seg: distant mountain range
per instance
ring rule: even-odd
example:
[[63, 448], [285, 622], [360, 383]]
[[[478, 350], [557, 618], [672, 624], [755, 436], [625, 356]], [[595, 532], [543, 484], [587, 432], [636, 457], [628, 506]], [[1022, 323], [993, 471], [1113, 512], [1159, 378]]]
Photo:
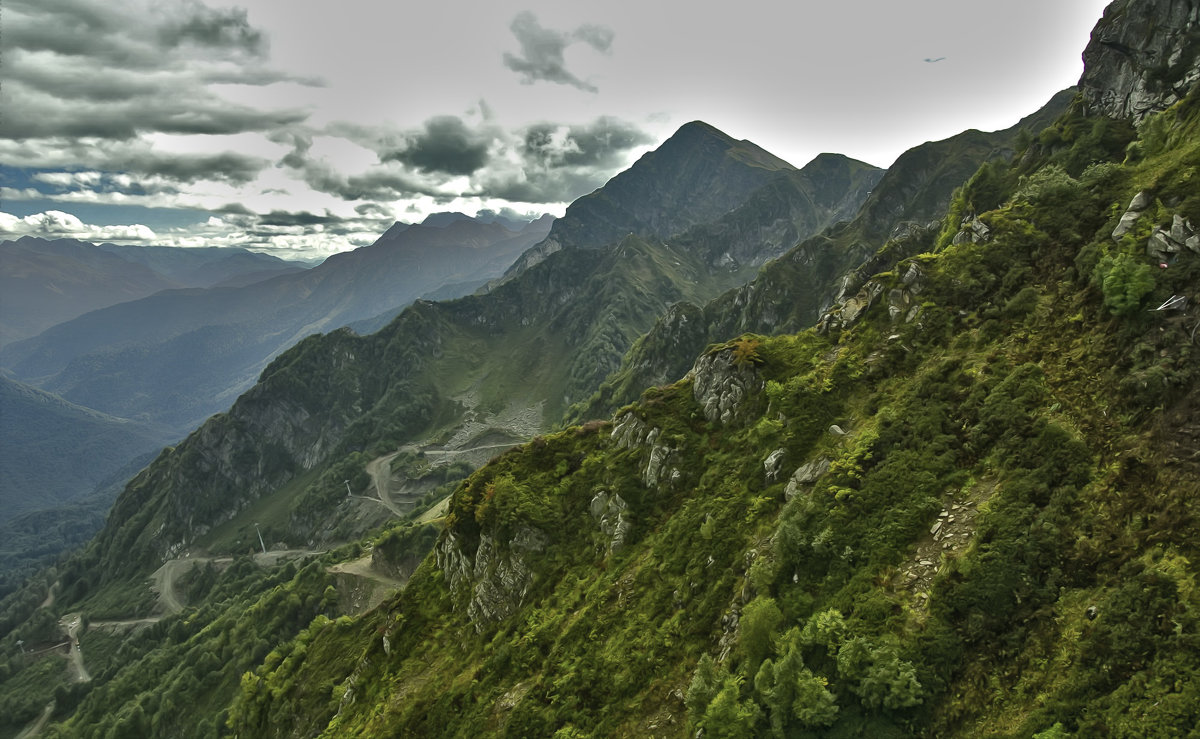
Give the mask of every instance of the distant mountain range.
[[117, 418], [73, 404], [30, 386], [0, 376], [0, 487], [0, 524], [19, 514], [65, 503], [85, 495], [135, 457], [160, 448], [162, 432], [137, 422]]
[[37, 334], [54, 325], [104, 307], [145, 297], [165, 289], [214, 287], [220, 285], [244, 285], [304, 269], [304, 265], [238, 248], [192, 248], [97, 245], [70, 239], [48, 240], [28, 236], [12, 241], [0, 242], [0, 347]]
[[[586, 398], [619, 363], [622, 356], [670, 305], [681, 301], [704, 302], [752, 278], [760, 264], [810, 236], [841, 213], [857, 210], [883, 171], [845, 157], [824, 155], [800, 170], [706, 124], [691, 123], [584, 201], [604, 206], [571, 207], [545, 240], [526, 253], [526, 265], [487, 292], [438, 303], [419, 301], [378, 332], [364, 337], [341, 331], [309, 338], [275, 359], [230, 410], [211, 419], [140, 478], [138, 495], [128, 498], [113, 515], [129, 521], [128, 528], [109, 532], [148, 557], [197, 542], [235, 513], [235, 500], [252, 499], [348, 454], [365, 459], [406, 443], [431, 444], [434, 452], [485, 445], [485, 438], [524, 438], [553, 426], [571, 403]], [[345, 503], [344, 479], [357, 480], [357, 463], [308, 487], [289, 487], [290, 502], [258, 522], [276, 540], [328, 541], [387, 518], [387, 508]], [[231, 456], [236, 449], [255, 449], [252, 455]], [[650, 212], [673, 213], [669, 218], [650, 219]]]
[[[35, 337], [11, 344], [0, 355], [0, 364], [15, 376], [81, 405], [126, 418], [136, 418], [183, 433], [233, 401], [275, 355], [310, 334], [333, 329], [394, 311], [427, 293], [460, 287], [464, 292], [503, 272], [519, 254], [545, 236], [552, 220], [548, 215], [514, 230], [499, 220], [485, 222], [453, 216], [434, 219], [439, 225], [395, 225], [370, 246], [332, 256], [311, 270], [294, 270], [250, 284], [236, 285], [237, 275], [199, 264], [187, 274], [204, 274], [218, 283], [215, 287], [168, 290], [96, 310], [54, 326]], [[135, 255], [148, 264], [139, 273], [159, 264], [155, 254], [116, 248], [123, 256]]]

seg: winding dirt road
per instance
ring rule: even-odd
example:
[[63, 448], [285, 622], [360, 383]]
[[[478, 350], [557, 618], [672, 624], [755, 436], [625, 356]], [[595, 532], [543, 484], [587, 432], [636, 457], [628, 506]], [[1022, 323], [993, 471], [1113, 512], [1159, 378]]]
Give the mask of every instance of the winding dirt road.
[[73, 669], [76, 682], [84, 683], [90, 682], [92, 678], [84, 665], [81, 648], [78, 641], [78, 634], [82, 624], [82, 613], [71, 613], [63, 616], [60, 623], [66, 631], [69, 641], [68, 653]]

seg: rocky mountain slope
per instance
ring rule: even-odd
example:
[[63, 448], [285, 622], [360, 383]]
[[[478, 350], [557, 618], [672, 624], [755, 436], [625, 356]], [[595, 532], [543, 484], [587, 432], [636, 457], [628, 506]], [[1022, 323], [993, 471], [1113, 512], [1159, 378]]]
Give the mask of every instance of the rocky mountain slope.
[[[390, 511], [346, 497], [343, 481], [360, 479], [368, 462], [409, 442], [467, 434], [473, 427], [486, 437], [494, 418], [516, 408], [533, 417], [532, 425], [516, 430], [524, 438], [559, 419], [567, 404], [588, 394], [617, 364], [621, 355], [670, 303], [709, 298], [745, 278], [746, 270], [718, 259], [733, 241], [705, 235], [745, 233], [737, 250], [752, 264], [755, 243], [774, 251], [800, 227], [791, 216], [808, 212], [780, 195], [789, 191], [772, 182], [706, 227], [694, 226], [674, 246], [630, 236], [606, 249], [564, 249], [490, 292], [446, 303], [418, 302], [381, 331], [361, 338], [345, 331], [307, 339], [272, 362], [255, 385], [227, 413], [217, 415], [135, 480], [114, 510], [113, 523], [101, 537], [108, 577], [168, 557], [198, 543], [261, 497], [278, 496], [283, 509], [262, 524], [270, 536], [284, 542], [340, 540], [390, 515]], [[848, 175], [835, 182], [839, 192], [822, 196], [835, 203], [860, 186], [859, 166], [841, 157], [833, 162]], [[714, 178], [729, 175], [728, 162], [708, 172]], [[339, 469], [312, 481], [306, 473]], [[495, 428], [500, 435], [512, 437], [513, 429]], [[707, 131], [706, 138], [732, 139]]]
[[568, 418], [577, 422], [610, 415], [615, 409], [636, 399], [643, 388], [668, 383], [681, 377], [704, 346], [747, 331], [773, 333], [797, 331], [814, 324], [831, 304], [853, 294], [868, 276], [891, 268], [899, 260], [930, 248], [955, 191], [986, 162], [1010, 160], [1018, 138], [1041, 131], [1064, 111], [1075, 93], [1066, 90], [1009, 129], [990, 133], [967, 131], [942, 141], [926, 143], [904, 152], [877, 183], [855, 216], [844, 224], [821, 231], [764, 266], [754, 279], [700, 305], [688, 303], [673, 304], [648, 333], [638, 339], [620, 366], [587, 401], [570, 410]]
[[[650, 239], [662, 239], [686, 232], [691, 227], [707, 224], [739, 207], [764, 187], [779, 186], [791, 189], [796, 213], [791, 220], [807, 235], [852, 215], [883, 171], [840, 155], [823, 155], [799, 170], [749, 141], [734, 139], [703, 122], [695, 121], [681, 127], [671, 138], [594, 192], [573, 202], [545, 239], [515, 262], [505, 275], [507, 280], [562, 248], [603, 248], [631, 233]], [[776, 255], [768, 251], [758, 251], [758, 263]]]
[[[456, 490], [436, 552], [413, 576], [403, 595], [352, 624], [317, 623], [246, 680], [229, 718], [231, 732], [299, 736], [437, 735], [676, 736], [1179, 736], [1200, 720], [1200, 598], [1195, 588], [1200, 426], [1194, 304], [1200, 270], [1199, 199], [1189, 183], [1200, 169], [1200, 88], [1186, 97], [1136, 130], [1125, 120], [1089, 117], [1076, 105], [1009, 162], [991, 165], [959, 192], [930, 250], [901, 259], [829, 308], [815, 329], [774, 337], [748, 335], [708, 348], [683, 381], [648, 390], [611, 420], [543, 437], [494, 461]], [[994, 203], [966, 216], [968, 202]]]

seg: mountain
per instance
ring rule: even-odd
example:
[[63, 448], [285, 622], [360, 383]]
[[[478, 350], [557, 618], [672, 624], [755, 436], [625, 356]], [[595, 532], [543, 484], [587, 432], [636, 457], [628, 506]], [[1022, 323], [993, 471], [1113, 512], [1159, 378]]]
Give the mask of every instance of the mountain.
[[[752, 273], [723, 259], [732, 247], [749, 265], [761, 261], [753, 252], [776, 253], [806, 233], [797, 230], [816, 221], [807, 205], [814, 201], [833, 207], [874, 179], [865, 166], [841, 157], [821, 157], [816, 167], [836, 191], [813, 196], [803, 189], [819, 178], [791, 170], [784, 179], [772, 178], [731, 211], [719, 212], [710, 224], [693, 226], [669, 244], [630, 235], [608, 248], [562, 249], [489, 292], [443, 303], [417, 302], [376, 334], [358, 337], [343, 331], [307, 339], [273, 361], [227, 414], [217, 415], [145, 473], [136, 487], [143, 492], [114, 508], [114, 520], [131, 519], [113, 530], [130, 565], [196, 545], [234, 515], [246, 500], [287, 493], [290, 510], [277, 513], [262, 527], [279, 541], [329, 542], [390, 514], [387, 508], [362, 504], [339, 495], [343, 480], [361, 478], [367, 464], [396, 452], [406, 444], [423, 443], [432, 451], [462, 456], [477, 448], [503, 448], [543, 430], [559, 418], [570, 402], [587, 396], [616, 365], [625, 349], [672, 303], [715, 296]], [[331, 477], [294, 488], [288, 482], [347, 454], [334, 488]], [[728, 177], [730, 164], [722, 162], [709, 172], [712, 178]], [[715, 133], [695, 139], [688, 129], [683, 137], [705, 148]], [[254, 456], [230, 457], [237, 447], [258, 449]], [[186, 358], [191, 366], [205, 361], [199, 352]], [[669, 170], [659, 174], [666, 183], [679, 179]]]
[[101, 244], [96, 248], [121, 257], [131, 263], [144, 265], [176, 282], [176, 287], [211, 287], [228, 283], [232, 281], [246, 284], [282, 274], [298, 272], [306, 268], [299, 263], [242, 249], [225, 247], [193, 247], [189, 248]]
[[162, 446], [161, 431], [138, 423], [116, 418], [76, 405], [27, 385], [0, 376], [0, 447], [5, 451], [0, 457], [0, 524], [19, 514], [63, 504], [91, 493], [97, 485], [133, 459]]
[[[300, 735], [723, 736], [1181, 736], [1200, 720], [1200, 594], [1195, 590], [1200, 427], [1192, 313], [1154, 309], [1175, 294], [1194, 300], [1200, 267], [1193, 174], [1200, 165], [1200, 88], [1135, 130], [1128, 119], [1089, 116], [1079, 103], [1006, 160], [986, 164], [952, 199], [926, 250], [893, 261], [824, 311], [817, 328], [776, 336], [743, 335], [704, 350], [685, 379], [648, 391], [609, 422], [571, 428], [511, 451], [471, 477], [453, 496], [435, 552], [411, 577], [402, 595], [345, 624], [316, 618], [300, 638], [245, 677], [229, 718], [230, 732]], [[1160, 247], [1175, 257], [1165, 270], [1155, 265]]]
[[606, 379], [592, 397], [572, 410], [567, 418], [576, 422], [607, 416], [624, 404], [634, 401], [646, 386], [666, 384], [683, 375], [706, 345], [746, 332], [773, 333], [797, 331], [814, 324], [832, 303], [853, 294], [869, 275], [892, 268], [897, 261], [930, 248], [954, 193], [986, 163], [1010, 160], [1019, 137], [1038, 133], [1065, 111], [1076, 92], [1068, 90], [1055, 95], [1044, 107], [1005, 130], [989, 133], [970, 130], [941, 141], [924, 143], [903, 153], [875, 185], [859, 211], [844, 224], [821, 231], [763, 267], [754, 279], [703, 304], [679, 303], [672, 306], [647, 333], [636, 342], [619, 369]]
[[[1185, 736], [1200, 722], [1200, 593], [1195, 589], [1200, 490], [1200, 377], [1193, 338], [1200, 259], [1195, 172], [1200, 165], [1200, 88], [1141, 123], [1090, 114], [1083, 100], [957, 185], [935, 227], [907, 228], [855, 247], [868, 255], [811, 326], [779, 333], [730, 336], [700, 351], [686, 377], [649, 389], [610, 418], [511, 442], [522, 404], [505, 401], [550, 385], [611, 313], [649, 310], [625, 286], [651, 295], [671, 266], [718, 283], [711, 245], [628, 235], [607, 248], [563, 248], [484, 295], [412, 306], [372, 337], [342, 332], [310, 337], [272, 362], [254, 388], [131, 481], [97, 539], [0, 602], [0, 720], [10, 735], [34, 724], [57, 736], [1040, 736]], [[428, 479], [455, 455], [505, 449], [431, 509], [447, 478]], [[421, 504], [370, 518], [422, 479]], [[709, 224], [725, 234], [755, 207], [747, 200]]]
[[1091, 113], [1119, 119], [1127, 118], [1139, 122], [1152, 113], [1162, 111], [1184, 98], [1200, 78], [1196, 62], [1200, 52], [1200, 24], [1194, 4], [1189, 0], [1151, 0], [1139, 3], [1127, 2], [1110, 4], [1094, 30], [1083, 54], [1086, 70], [1080, 82], [1086, 109]]
[[122, 417], [143, 418], [184, 433], [210, 415], [225, 408], [249, 385], [273, 356], [308, 335], [397, 309], [425, 293], [449, 284], [483, 280], [501, 273], [519, 254], [545, 235], [550, 224], [543, 218], [515, 233], [502, 224], [457, 220], [443, 227], [397, 224], [370, 246], [333, 256], [312, 270], [280, 276], [247, 286], [167, 291], [93, 312], [54, 327], [36, 337], [7, 347], [0, 358], [15, 375], [80, 404]]
[[300, 270], [299, 266], [271, 256], [232, 248], [191, 248], [94, 245], [70, 239], [48, 240], [32, 237], [23, 237], [14, 241], [0, 242], [0, 347], [33, 336], [50, 327], [94, 310], [144, 297], [166, 289], [189, 287], [207, 287], [223, 282], [236, 281], [246, 284], [290, 271]]
[[822, 155], [800, 171], [749, 141], [735, 139], [705, 123], [696, 121], [683, 126], [657, 149], [646, 154], [599, 189], [571, 203], [564, 216], [555, 223], [546, 239], [521, 257], [506, 273], [507, 280], [562, 248], [602, 248], [633, 232], [645, 238], [661, 239], [685, 232], [691, 227], [710, 222], [740, 206], [766, 185], [791, 177], [793, 187], [807, 199], [806, 230], [811, 233], [853, 213], [883, 170], [837, 155]]

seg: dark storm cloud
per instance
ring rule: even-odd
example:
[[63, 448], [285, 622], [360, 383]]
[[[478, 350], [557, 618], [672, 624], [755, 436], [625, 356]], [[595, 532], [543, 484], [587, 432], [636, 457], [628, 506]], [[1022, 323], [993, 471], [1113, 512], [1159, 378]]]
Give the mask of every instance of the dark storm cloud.
[[321, 162], [308, 162], [302, 171], [305, 182], [315, 190], [331, 194], [344, 200], [393, 201], [404, 198], [422, 195], [438, 195], [435, 190], [426, 186], [404, 173], [382, 168], [375, 168], [359, 175], [346, 175]]
[[251, 216], [255, 214], [243, 204], [239, 203], [229, 203], [225, 205], [211, 210], [212, 212], [225, 215], [234, 216]]
[[593, 190], [608, 180], [615, 171], [626, 164], [631, 150], [653, 142], [654, 138], [631, 123], [610, 117], [601, 117], [590, 123], [569, 125], [546, 122], [532, 125], [518, 132], [519, 144], [517, 148], [521, 161], [520, 169], [500, 169], [487, 173], [482, 182], [481, 193], [491, 197], [531, 203], [568, 202]]
[[398, 161], [427, 173], [439, 172], [451, 175], [469, 175], [482, 168], [488, 161], [490, 138], [486, 131], [472, 130], [459, 117], [446, 115], [433, 118], [425, 122], [424, 130], [414, 135], [404, 148], [381, 155], [382, 161]]
[[391, 210], [375, 203], [367, 202], [355, 206], [354, 210], [361, 216], [368, 219], [391, 220], [393, 217]]
[[162, 156], [148, 153], [142, 157], [113, 162], [113, 167], [125, 171], [156, 175], [186, 183], [193, 183], [200, 180], [216, 180], [238, 185], [249, 183], [269, 164], [268, 160], [233, 152], [215, 154]]
[[0, 124], [0, 137], [14, 139], [42, 137], [93, 137], [105, 139], [131, 139], [146, 133], [223, 135], [266, 130], [299, 123], [307, 117], [307, 112], [292, 110], [264, 111], [224, 101], [199, 89], [183, 94], [164, 91], [102, 102], [54, 97], [15, 81], [10, 81], [4, 88], [18, 104], [9, 106]]
[[569, 33], [542, 27], [533, 13], [526, 11], [517, 15], [509, 26], [521, 47], [520, 56], [505, 51], [502, 58], [505, 66], [520, 75], [522, 83], [529, 84], [539, 80], [569, 85], [588, 92], [598, 92], [595, 86], [582, 80], [566, 69], [564, 52], [567, 47], [576, 42], [582, 42], [601, 52], [609, 52], [614, 36], [612, 30], [602, 26], [586, 24]]
[[5, 4], [5, 45], [9, 50], [18, 49], [29, 52], [49, 52], [66, 57], [84, 57], [104, 62], [104, 69], [160, 69], [176, 61], [169, 53], [187, 46], [187, 56], [214, 56], [227, 57], [231, 54], [260, 58], [266, 51], [266, 40], [262, 33], [249, 25], [245, 9], [213, 9], [195, 0], [176, 0], [172, 2], [101, 2], [97, 0], [8, 0]]
[[589, 171], [554, 170], [550, 171], [519, 173], [507, 172], [489, 180], [477, 195], [524, 203], [554, 203], [569, 202], [590, 192], [606, 182], [612, 173]]
[[304, 211], [296, 212], [291, 212], [279, 210], [273, 210], [266, 214], [257, 217], [258, 226], [302, 226], [323, 225], [341, 223], [347, 220], [327, 213], [320, 215]]

